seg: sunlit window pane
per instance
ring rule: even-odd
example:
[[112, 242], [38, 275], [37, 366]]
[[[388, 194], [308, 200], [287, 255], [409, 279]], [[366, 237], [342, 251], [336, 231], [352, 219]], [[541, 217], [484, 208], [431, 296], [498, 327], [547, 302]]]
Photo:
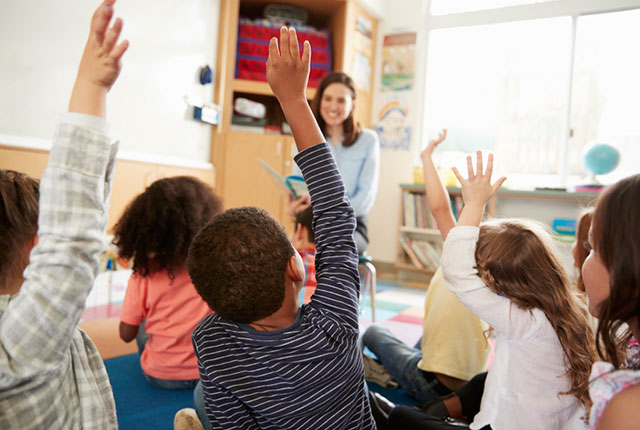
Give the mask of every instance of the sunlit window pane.
[[[453, 152], [470, 152], [476, 149], [490, 149], [494, 151], [504, 172], [510, 175], [510, 185], [522, 187], [558, 185], [563, 138], [563, 124], [566, 114], [568, 55], [570, 40], [571, 19], [566, 17], [482, 26], [435, 30], [430, 33], [425, 113], [426, 132], [431, 136], [443, 127], [449, 128], [449, 135], [441, 151], [450, 163]], [[532, 179], [532, 175], [556, 175], [546, 182], [539, 180], [534, 183], [523, 183], [518, 178]]]
[[431, 15], [442, 15], [483, 10], [500, 8], [504, 7], [521, 5], [547, 2], [556, 0], [431, 0]]
[[579, 17], [577, 29], [571, 109], [571, 122], [572, 136], [569, 141], [568, 153], [569, 171], [572, 175], [571, 182], [576, 183], [584, 182], [581, 155], [583, 145], [595, 140], [610, 144], [621, 152], [621, 163], [613, 173], [597, 178], [604, 183], [609, 183], [633, 173], [640, 173], [640, 54], [640, 10], [627, 11]]

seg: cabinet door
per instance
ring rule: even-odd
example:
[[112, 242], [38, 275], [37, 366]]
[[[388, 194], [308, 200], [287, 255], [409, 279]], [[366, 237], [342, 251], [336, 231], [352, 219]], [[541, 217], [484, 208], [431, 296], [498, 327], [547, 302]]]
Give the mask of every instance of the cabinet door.
[[280, 190], [259, 162], [257, 158], [260, 158], [282, 175], [284, 175], [284, 162], [289, 150], [284, 137], [279, 135], [269, 135], [232, 131], [227, 134], [225, 145], [224, 202], [226, 208], [246, 206], [256, 206], [264, 209], [271, 213], [275, 218], [282, 222], [283, 218], [284, 197]]

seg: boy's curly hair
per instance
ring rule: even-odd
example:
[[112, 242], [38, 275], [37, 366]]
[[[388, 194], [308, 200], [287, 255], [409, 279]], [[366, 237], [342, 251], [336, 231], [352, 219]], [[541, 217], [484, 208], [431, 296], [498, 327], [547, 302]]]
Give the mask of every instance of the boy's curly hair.
[[197, 234], [190, 247], [188, 259], [188, 268], [191, 279], [201, 297], [221, 317], [239, 323], [250, 323], [271, 315], [280, 308], [284, 300], [285, 290], [285, 273], [288, 262], [295, 252], [282, 226], [265, 211], [254, 207], [230, 209], [217, 216]]
[[133, 271], [143, 277], [159, 271], [166, 270], [171, 278], [185, 265], [189, 247], [197, 232], [218, 213], [222, 211], [222, 202], [214, 193], [211, 187], [194, 177], [180, 176], [157, 180], [148, 187], [130, 203], [114, 228], [114, 241], [120, 257], [133, 260]]

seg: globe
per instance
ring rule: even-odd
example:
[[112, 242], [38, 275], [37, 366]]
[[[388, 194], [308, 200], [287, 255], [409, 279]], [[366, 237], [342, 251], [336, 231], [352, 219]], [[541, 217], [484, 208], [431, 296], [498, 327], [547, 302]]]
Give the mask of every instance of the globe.
[[618, 150], [612, 146], [605, 143], [595, 141], [588, 144], [582, 149], [582, 163], [585, 170], [593, 176], [607, 174], [616, 168], [620, 160], [620, 154]]

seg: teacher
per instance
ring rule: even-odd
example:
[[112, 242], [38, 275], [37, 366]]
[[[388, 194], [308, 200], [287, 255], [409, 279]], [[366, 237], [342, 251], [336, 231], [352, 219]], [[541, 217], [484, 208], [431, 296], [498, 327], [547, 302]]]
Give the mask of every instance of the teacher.
[[[347, 194], [355, 213], [357, 223], [354, 236], [358, 253], [362, 254], [367, 248], [369, 244], [366, 215], [372, 208], [377, 194], [380, 162], [380, 148], [378, 136], [373, 130], [363, 128], [356, 121], [353, 114], [356, 95], [354, 82], [347, 74], [340, 72], [331, 72], [321, 81], [311, 104], [312, 110], [326, 140], [330, 145], [344, 182]], [[309, 205], [308, 197], [304, 197], [290, 201], [287, 212], [291, 216]], [[294, 175], [301, 175], [299, 168], [294, 164]]]

